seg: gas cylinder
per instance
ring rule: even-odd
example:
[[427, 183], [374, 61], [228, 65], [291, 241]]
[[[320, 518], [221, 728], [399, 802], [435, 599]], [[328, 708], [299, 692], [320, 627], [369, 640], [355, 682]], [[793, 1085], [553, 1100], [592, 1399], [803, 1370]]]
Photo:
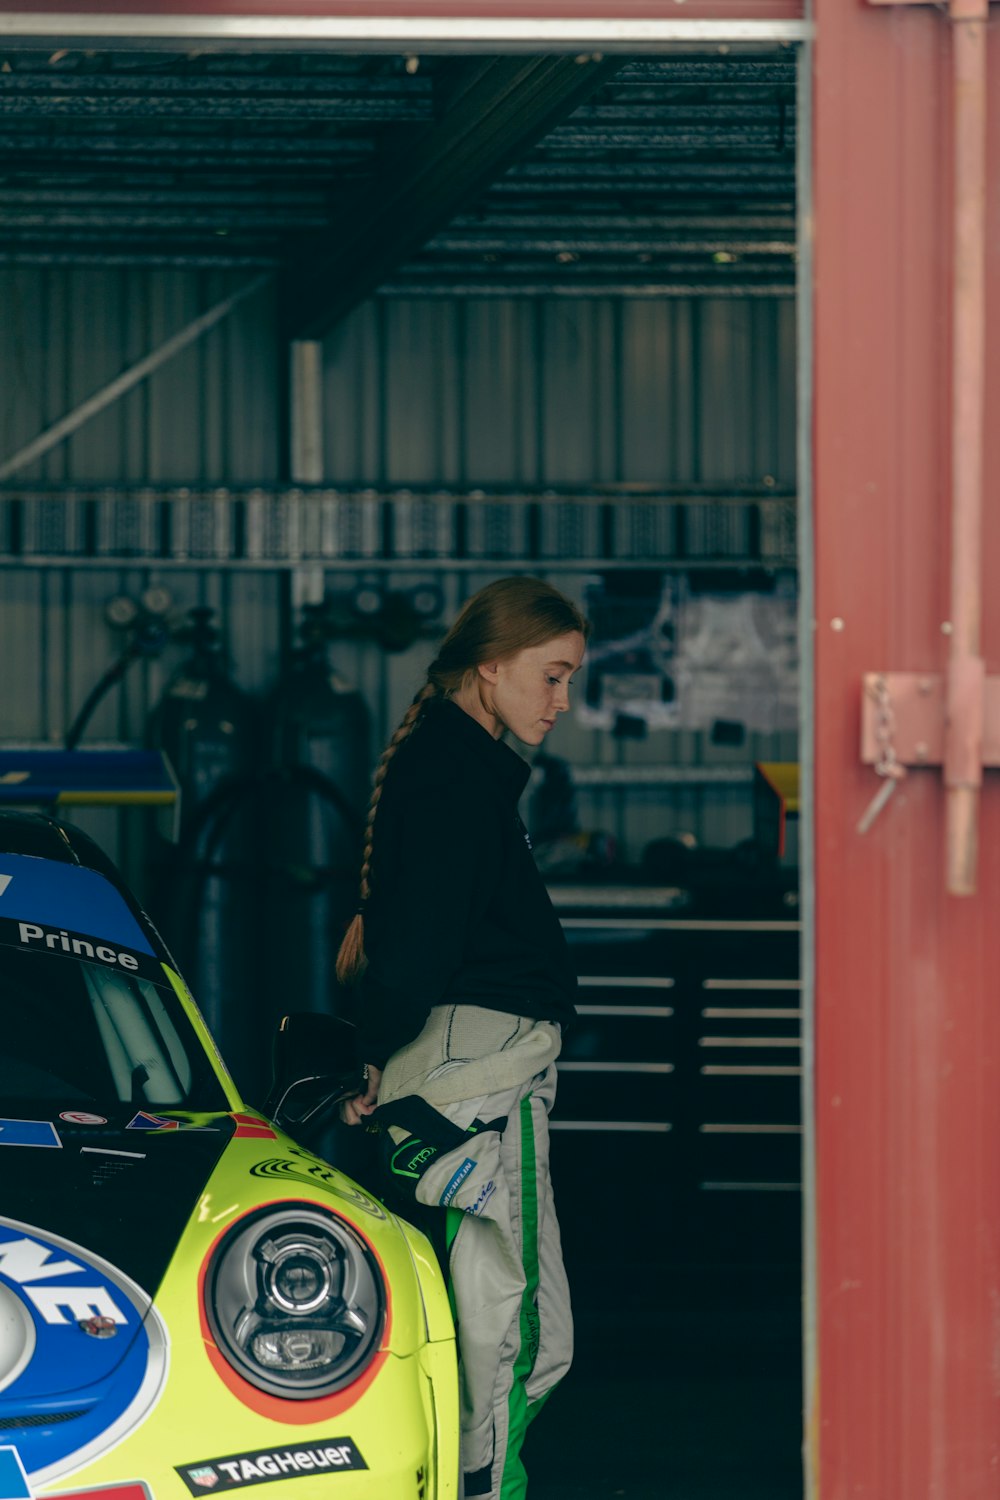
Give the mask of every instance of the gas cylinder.
[[231, 679], [211, 609], [199, 607], [188, 611], [188, 625], [182, 634], [190, 643], [190, 655], [171, 677], [147, 725], [149, 743], [167, 753], [180, 787], [180, 815], [177, 842], [155, 839], [150, 907], [240, 1088], [245, 1090], [266, 1063], [269, 1040], [258, 1037], [252, 1022], [257, 1009], [256, 976], [258, 956], [247, 939], [253, 928], [255, 838], [255, 775], [256, 715], [252, 699]]
[[267, 758], [262, 809], [266, 831], [264, 880], [265, 916], [264, 970], [266, 994], [261, 1017], [264, 1030], [269, 1033], [288, 1010], [337, 1012], [336, 954], [344, 930], [356, 906], [364, 820], [370, 791], [371, 739], [369, 711], [361, 694], [330, 665], [327, 628], [322, 605], [304, 607], [300, 642], [287, 671], [264, 702], [262, 738]]

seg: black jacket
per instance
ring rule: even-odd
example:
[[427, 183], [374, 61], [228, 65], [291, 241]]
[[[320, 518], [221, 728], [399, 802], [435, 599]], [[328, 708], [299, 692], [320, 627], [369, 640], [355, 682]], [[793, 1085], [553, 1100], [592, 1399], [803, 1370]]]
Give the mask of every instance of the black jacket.
[[358, 1014], [362, 1059], [381, 1068], [392, 1054], [419, 1033], [433, 1005], [462, 1002], [517, 1015], [566, 1023], [573, 1019], [576, 980], [563, 933], [536, 865], [516, 806], [531, 772], [523, 759], [450, 701], [430, 700], [418, 724], [390, 762], [375, 820], [370, 898], [365, 911], [365, 948], [369, 965], [359, 985]]

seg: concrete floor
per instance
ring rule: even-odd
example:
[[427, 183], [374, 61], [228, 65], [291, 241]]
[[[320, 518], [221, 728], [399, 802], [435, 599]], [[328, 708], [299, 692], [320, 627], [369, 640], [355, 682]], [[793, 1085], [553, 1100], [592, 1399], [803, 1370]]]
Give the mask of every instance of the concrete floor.
[[667, 1273], [658, 1305], [643, 1308], [641, 1296], [617, 1295], [612, 1306], [601, 1307], [585, 1296], [577, 1296], [577, 1355], [574, 1367], [530, 1431], [525, 1450], [530, 1500], [802, 1500], [799, 1291], [795, 1269], [740, 1274], [739, 1268], [718, 1267], [706, 1274]]

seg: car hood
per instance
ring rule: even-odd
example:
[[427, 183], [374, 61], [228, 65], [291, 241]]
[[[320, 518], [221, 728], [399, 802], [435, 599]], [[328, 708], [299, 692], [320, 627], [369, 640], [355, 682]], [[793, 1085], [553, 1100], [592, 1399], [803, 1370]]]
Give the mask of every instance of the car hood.
[[58, 1150], [42, 1140], [36, 1122], [0, 1119], [0, 1143], [5, 1129], [22, 1141], [20, 1149], [0, 1149], [0, 1432], [14, 1437], [21, 1462], [36, 1486], [79, 1468], [144, 1422], [167, 1388], [175, 1353], [189, 1370], [209, 1371], [261, 1419], [275, 1420], [275, 1398], [244, 1383], [216, 1349], [200, 1289], [222, 1237], [249, 1215], [308, 1209], [334, 1214], [361, 1240], [384, 1282], [387, 1299], [379, 1349], [358, 1385], [330, 1397], [331, 1413], [359, 1399], [388, 1359], [413, 1353], [429, 1334], [412, 1245], [397, 1220], [357, 1184], [254, 1114], [159, 1116], [130, 1110], [116, 1119], [90, 1116], [77, 1127], [60, 1115]]
[[77, 1243], [120, 1269], [151, 1297], [155, 1296], [183, 1230], [207, 1182], [238, 1125], [233, 1115], [173, 1115], [169, 1118], [131, 1109], [99, 1126], [59, 1123], [60, 1149], [11, 1148], [0, 1152], [0, 1215]]

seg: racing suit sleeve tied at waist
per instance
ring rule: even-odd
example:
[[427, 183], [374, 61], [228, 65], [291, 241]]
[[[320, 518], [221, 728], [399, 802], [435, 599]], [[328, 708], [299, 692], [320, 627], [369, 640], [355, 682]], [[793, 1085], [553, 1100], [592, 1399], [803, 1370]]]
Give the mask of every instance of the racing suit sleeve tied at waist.
[[[568, 1370], [572, 1354], [572, 1316], [549, 1175], [548, 1118], [555, 1095], [559, 1028], [548, 1023], [462, 1006], [436, 1007], [419, 1038], [389, 1060], [376, 1115], [384, 1126], [381, 1164], [395, 1190], [431, 1210], [446, 1211], [447, 1272], [454, 1304], [460, 1356], [462, 1452], [466, 1496], [513, 1500], [524, 1495], [526, 1480], [519, 1455], [530, 1414]], [[505, 1086], [469, 1095], [468, 1088], [507, 1079]]]

